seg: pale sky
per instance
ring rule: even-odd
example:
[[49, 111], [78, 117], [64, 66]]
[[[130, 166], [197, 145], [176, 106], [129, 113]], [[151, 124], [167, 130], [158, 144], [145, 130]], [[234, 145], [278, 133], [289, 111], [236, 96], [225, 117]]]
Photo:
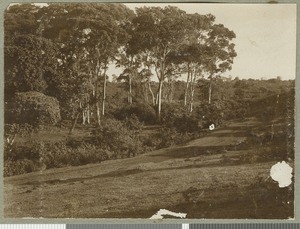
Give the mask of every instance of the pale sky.
[[194, 3], [172, 4], [125, 4], [132, 9], [145, 5], [150, 6], [159, 6], [163, 7], [169, 5], [176, 6], [186, 11], [187, 13], [212, 14], [216, 17], [216, 23], [222, 23], [228, 28], [234, 31], [237, 38], [233, 41], [236, 45], [235, 47], [237, 54], [231, 71], [223, 74], [227, 76], [231, 75], [234, 77], [259, 79], [263, 77], [266, 78], [273, 78], [280, 76], [284, 79], [295, 79], [296, 69], [296, 4], [214, 4]]
[[[231, 70], [223, 74], [225, 77], [230, 75], [234, 77], [259, 79], [262, 78], [275, 78], [280, 75], [283, 80], [291, 79], [295, 79], [296, 71], [296, 4], [220, 4], [190, 3], [172, 4], [168, 3], [164, 4], [151, 3], [145, 4], [128, 3], [124, 4], [133, 10], [137, 7], [146, 6], [157, 6], [164, 7], [168, 5], [176, 6], [186, 11], [187, 13], [212, 14], [216, 17], [216, 23], [224, 24], [228, 28], [235, 32], [236, 38], [232, 41], [236, 44], [235, 48], [237, 55]], [[112, 74], [120, 75], [121, 69], [116, 69], [112, 64], [107, 72], [110, 78]], [[47, 4], [36, 4], [42, 6]]]

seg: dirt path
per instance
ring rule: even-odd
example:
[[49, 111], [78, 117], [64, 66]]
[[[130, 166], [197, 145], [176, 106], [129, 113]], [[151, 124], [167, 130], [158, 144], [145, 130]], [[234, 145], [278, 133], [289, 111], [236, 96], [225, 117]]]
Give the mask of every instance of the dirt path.
[[[251, 150], [238, 150], [234, 148], [247, 139], [248, 135], [248, 129], [260, 124], [251, 120], [246, 122], [231, 123], [226, 127], [214, 130], [206, 136], [193, 141], [186, 145], [159, 150], [133, 158], [103, 162], [98, 164], [49, 170], [6, 178], [4, 181], [5, 217], [88, 218], [149, 218], [160, 209], [166, 209], [177, 212], [187, 213], [187, 218], [276, 218], [285, 216], [284, 211], [289, 217], [291, 207], [288, 203], [280, 204], [281, 199], [277, 195], [286, 196], [286, 190], [281, 190], [269, 179], [269, 171], [274, 162], [256, 163], [241, 163], [239, 159], [242, 154], [252, 154]], [[276, 190], [273, 195], [270, 190]]]

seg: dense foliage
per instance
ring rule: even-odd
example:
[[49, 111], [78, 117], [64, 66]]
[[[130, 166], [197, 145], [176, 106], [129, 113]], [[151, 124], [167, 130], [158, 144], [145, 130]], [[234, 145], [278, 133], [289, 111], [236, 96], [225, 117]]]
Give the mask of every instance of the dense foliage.
[[14, 102], [9, 104], [6, 109], [8, 120], [7, 118], [7, 122], [22, 124], [28, 124], [34, 126], [49, 124], [56, 124], [61, 119], [60, 112], [60, 108], [59, 103], [57, 99], [43, 94], [38, 92], [30, 91], [28, 92], [16, 93], [13, 99]]
[[[218, 128], [228, 120], [254, 116], [272, 126], [276, 120], [283, 119], [283, 123], [292, 124], [284, 131], [291, 134], [284, 142], [290, 146], [294, 135], [293, 131], [294, 81], [283, 81], [279, 78], [268, 80], [241, 80], [237, 78], [223, 77], [223, 73], [230, 70], [236, 55], [234, 43], [235, 33], [221, 24], [216, 24], [214, 15], [189, 14], [176, 7], [142, 7], [132, 11], [123, 4], [101, 3], [52, 3], [45, 7], [40, 7], [33, 4], [19, 4], [11, 6], [5, 11], [5, 45], [4, 49], [5, 93], [5, 176], [14, 175], [49, 168], [100, 162], [104, 160], [134, 156], [152, 150], [184, 143], [205, 134], [212, 123]], [[42, 138], [41, 132], [61, 131], [55, 138]], [[119, 68], [122, 72], [119, 76], [106, 74], [110, 68]]]

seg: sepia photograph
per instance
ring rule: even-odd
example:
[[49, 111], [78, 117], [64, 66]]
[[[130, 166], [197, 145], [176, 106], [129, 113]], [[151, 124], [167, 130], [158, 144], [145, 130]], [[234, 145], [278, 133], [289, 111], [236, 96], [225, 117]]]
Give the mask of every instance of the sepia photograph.
[[295, 89], [296, 67], [296, 4], [158, 3], [118, 3], [90, 2], [38, 3], [12, 3], [3, 11], [4, 33], [4, 93], [3, 182], [4, 218], [33, 219], [145, 219], [150, 221], [164, 219], [264, 219], [293, 220], [295, 205]]

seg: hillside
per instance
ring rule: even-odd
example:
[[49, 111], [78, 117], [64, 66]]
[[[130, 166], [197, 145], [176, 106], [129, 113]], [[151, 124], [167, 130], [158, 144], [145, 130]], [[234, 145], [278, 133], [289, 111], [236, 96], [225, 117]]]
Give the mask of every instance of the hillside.
[[192, 141], [185, 145], [172, 147], [155, 151], [132, 158], [108, 161], [97, 164], [48, 170], [5, 178], [4, 183], [5, 217], [85, 218], [149, 218], [160, 209], [166, 209], [176, 212], [187, 213], [187, 218], [284, 218], [293, 217], [293, 185], [286, 188], [279, 188], [277, 183], [269, 177], [270, 167], [278, 161], [268, 154], [273, 146], [261, 146], [250, 144], [253, 140], [253, 131], [259, 132], [265, 127], [263, 123], [253, 118], [245, 121], [232, 121], [225, 127], [214, 130], [204, 137]]

